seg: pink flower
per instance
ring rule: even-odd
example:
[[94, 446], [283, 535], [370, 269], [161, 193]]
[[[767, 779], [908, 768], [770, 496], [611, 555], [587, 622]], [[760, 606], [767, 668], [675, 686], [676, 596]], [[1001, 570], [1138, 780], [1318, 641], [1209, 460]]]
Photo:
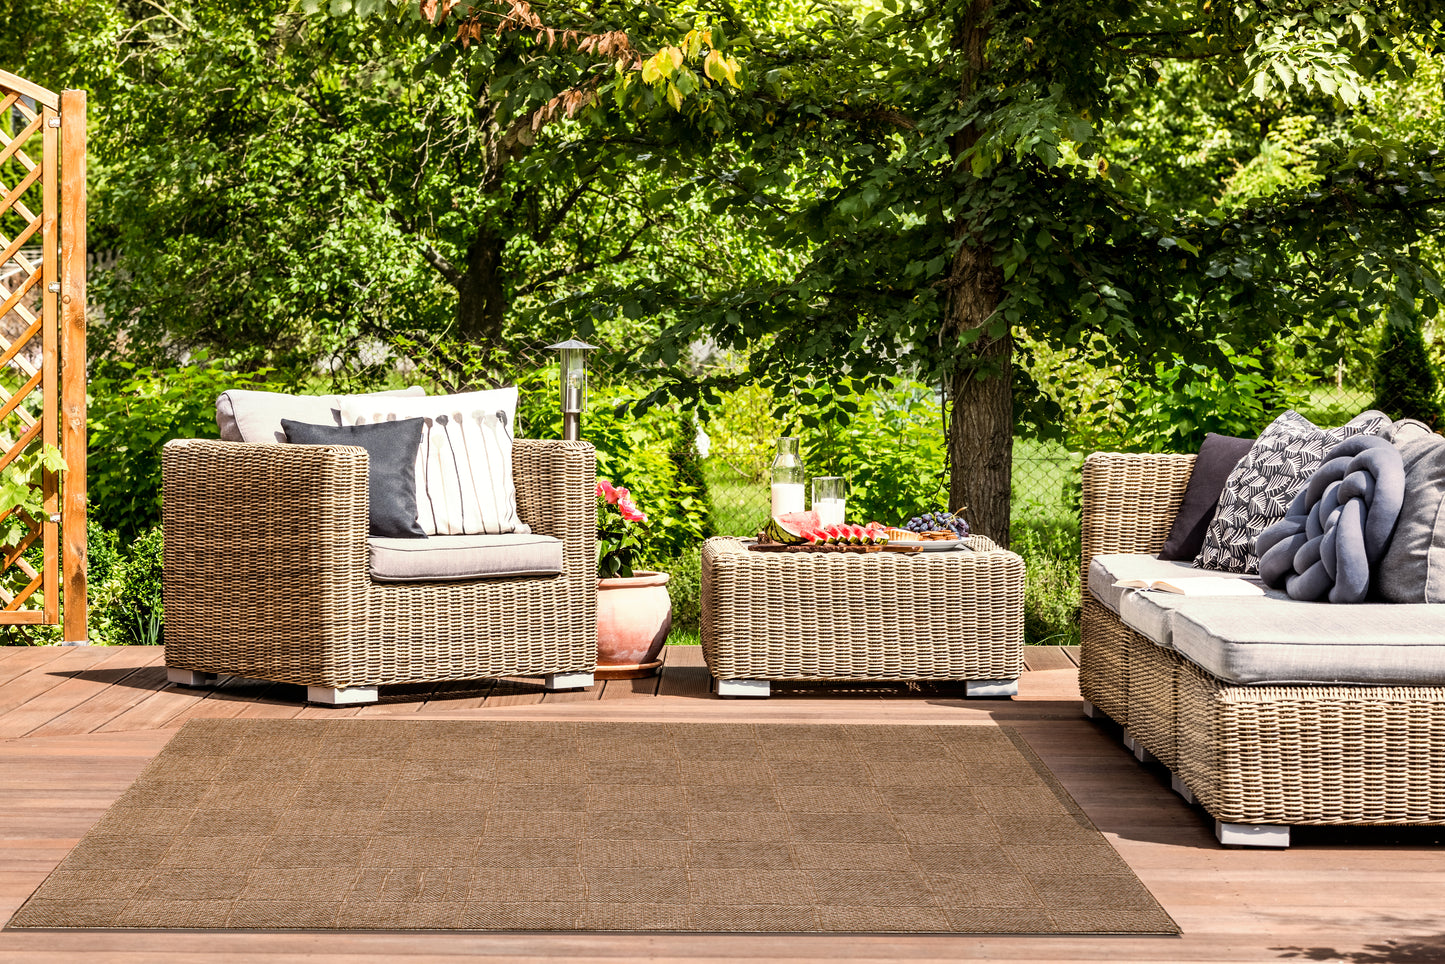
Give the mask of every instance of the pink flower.
[[614, 489], [615, 494], [615, 498], [608, 500], [616, 504], [619, 504], [624, 501], [631, 501], [630, 491], [625, 487], [619, 486]]
[[625, 520], [635, 522], [645, 522], [647, 517], [636, 506], [630, 499], [621, 499], [618, 503], [619, 512]]
[[609, 504], [617, 504], [619, 497], [619, 492], [624, 490], [620, 490], [614, 487], [609, 480], [603, 479], [598, 479], [596, 485], [596, 498], [605, 498]]

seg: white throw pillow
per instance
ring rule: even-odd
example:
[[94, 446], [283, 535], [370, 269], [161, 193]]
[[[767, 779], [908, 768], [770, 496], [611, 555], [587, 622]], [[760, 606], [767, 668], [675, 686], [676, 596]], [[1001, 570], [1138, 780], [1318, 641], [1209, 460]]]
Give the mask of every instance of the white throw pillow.
[[405, 389], [358, 395], [341, 395], [331, 394], [311, 396], [250, 390], [227, 390], [216, 399], [216, 415], [220, 440], [254, 443], [285, 443], [287, 439], [281, 424], [282, 419], [315, 424], [340, 425], [339, 414], [342, 398], [369, 398], [375, 395], [391, 397], [425, 397], [425, 388], [413, 386]]
[[341, 414], [343, 426], [417, 417], [425, 418], [426, 427], [416, 461], [418, 521], [427, 535], [494, 534], [531, 531], [518, 517], [512, 463], [512, 443], [518, 392], [515, 387], [461, 394], [412, 398], [353, 397], [342, 400]]

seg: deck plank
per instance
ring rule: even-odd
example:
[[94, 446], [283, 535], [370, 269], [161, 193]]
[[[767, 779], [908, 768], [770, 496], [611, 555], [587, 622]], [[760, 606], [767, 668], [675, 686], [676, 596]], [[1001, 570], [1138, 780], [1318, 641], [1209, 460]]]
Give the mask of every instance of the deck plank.
[[49, 646], [2, 646], [0, 650], [0, 676], [0, 686], [21, 675], [42, 666], [63, 654], [65, 647]]
[[711, 692], [711, 677], [706, 667], [700, 644], [684, 646], [669, 646], [664, 649], [664, 661], [658, 691], [658, 696], [689, 697], [708, 697]]
[[1077, 664], [1071, 659], [1066, 651], [1066, 647], [1044, 646], [1026, 647], [1025, 663], [1028, 671], [1035, 672], [1076, 668]]
[[90, 698], [65, 710], [49, 721], [31, 730], [29, 736], [56, 736], [92, 732], [133, 705], [141, 693], [157, 691], [166, 685], [166, 667], [161, 664], [163, 652], [161, 647], [136, 647], [137, 650], [152, 650], [132, 654], [129, 661], [134, 670], [106, 686]]
[[[1118, 742], [1117, 729], [1081, 716], [1076, 674], [1057, 661], [1070, 651], [1028, 652], [1018, 698], [968, 701], [946, 686], [888, 689], [810, 684], [778, 699], [731, 701], [711, 697], [697, 647], [673, 647], [653, 698], [625, 687], [611, 699], [594, 692], [583, 699], [553, 699], [534, 678], [505, 681], [493, 698], [441, 685], [409, 702], [396, 690], [371, 713], [427, 718], [907, 723], [1015, 726], [1183, 929], [1181, 938], [893, 935], [519, 934], [0, 931], [0, 960], [28, 964], [150, 964], [223, 964], [304, 959], [323, 964], [452, 962], [481, 956], [493, 961], [609, 964], [642, 959], [668, 964], [733, 961], [850, 962], [981, 960], [1072, 962], [1216, 962], [1296, 960], [1445, 960], [1445, 828], [1296, 828], [1296, 846], [1286, 851], [1225, 850], [1214, 842], [1208, 817], [1169, 792], [1167, 772], [1140, 765]], [[0, 740], [0, 921], [11, 914], [159, 751], [184, 719], [207, 715], [341, 717], [363, 715], [358, 708], [303, 707], [300, 687], [226, 679], [217, 690], [147, 689], [137, 681], [154, 681], [155, 650], [101, 651], [85, 654], [5, 655], [0, 671], [18, 657], [59, 676], [37, 680], [33, 668], [10, 676], [27, 703], [48, 693], [46, 708], [66, 695], [76, 702], [27, 736]], [[106, 665], [133, 670], [116, 681], [102, 674]], [[14, 700], [10, 686], [0, 683], [0, 701]], [[92, 733], [55, 732], [93, 724]]]
[[484, 706], [489, 709], [519, 706], [529, 706], [542, 703], [546, 691], [540, 678], [532, 677], [506, 677], [496, 681], [494, 686], [487, 695]]
[[[19, 737], [69, 711], [102, 693], [105, 689], [135, 673], [137, 654], [120, 647], [70, 647], [72, 653], [38, 667], [0, 690], [0, 706], [10, 702], [7, 697], [15, 694], [18, 701], [0, 716], [0, 739]], [[19, 694], [29, 694], [27, 699], [18, 699]]]

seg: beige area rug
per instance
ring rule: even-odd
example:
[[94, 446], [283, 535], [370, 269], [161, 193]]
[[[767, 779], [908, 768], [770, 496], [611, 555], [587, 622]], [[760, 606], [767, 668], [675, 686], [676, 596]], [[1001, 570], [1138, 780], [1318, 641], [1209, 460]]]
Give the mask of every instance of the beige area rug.
[[188, 723], [13, 917], [10, 928], [126, 928], [767, 932], [1177, 934], [1179, 929], [1015, 731], [987, 726], [793, 725], [351, 720], [283, 721], [197, 720]]

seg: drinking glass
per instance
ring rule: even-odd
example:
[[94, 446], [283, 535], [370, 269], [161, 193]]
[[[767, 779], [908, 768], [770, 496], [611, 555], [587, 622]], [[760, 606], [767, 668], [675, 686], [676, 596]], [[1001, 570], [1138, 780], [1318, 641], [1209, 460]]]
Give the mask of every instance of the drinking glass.
[[844, 523], [846, 506], [844, 491], [844, 478], [826, 476], [813, 478], [812, 483], [813, 508], [818, 514], [820, 525], [839, 525]]

